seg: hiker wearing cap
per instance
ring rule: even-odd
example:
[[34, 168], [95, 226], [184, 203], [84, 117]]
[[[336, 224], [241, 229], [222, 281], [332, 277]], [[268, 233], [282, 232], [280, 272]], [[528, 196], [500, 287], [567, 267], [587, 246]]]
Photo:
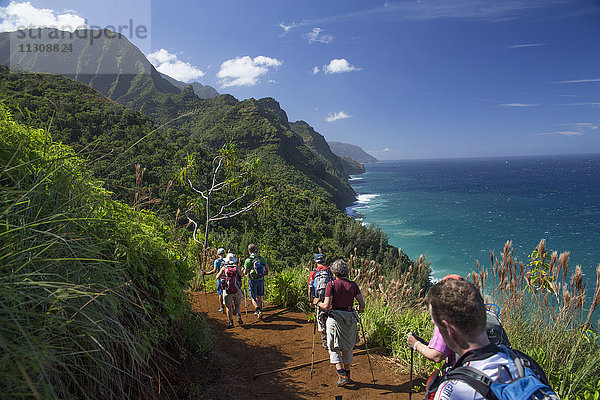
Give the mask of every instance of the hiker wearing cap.
[[[328, 282], [330, 282], [333, 278], [330, 267], [325, 265], [325, 256], [319, 253], [314, 255], [314, 259], [316, 266], [309, 275], [308, 292], [311, 305], [315, 297], [320, 298], [323, 302], [325, 295], [325, 290]], [[326, 325], [327, 313], [316, 306], [316, 314], [317, 330], [321, 332], [322, 346], [323, 348], [327, 349], [327, 336], [325, 326]]]
[[427, 388], [427, 398], [438, 400], [465, 399], [482, 400], [486, 398], [505, 398], [499, 391], [512, 394], [510, 398], [521, 399], [559, 399], [549, 386], [545, 374], [534, 360], [519, 351], [491, 343], [486, 332], [486, 309], [481, 293], [471, 282], [460, 279], [445, 279], [436, 283], [429, 291], [426, 297], [431, 317], [445, 342], [456, 354], [458, 359], [441, 377], [428, 383]]
[[[430, 342], [426, 344], [418, 340], [412, 333], [412, 332], [407, 335], [407, 342], [408, 346], [422, 354], [426, 358], [436, 363], [441, 362], [447, 359], [447, 365], [449, 366], [453, 365], [456, 359], [454, 351], [446, 344], [437, 326], [434, 326], [434, 330]], [[464, 279], [459, 275], [455, 274], [451, 274], [444, 277], [442, 280], [451, 279], [456, 279], [460, 280]]]
[[[214, 262], [212, 270], [207, 272], [203, 271], [202, 274], [207, 275], [215, 274], [221, 270], [221, 265], [225, 256], [225, 249], [220, 247], [217, 251], [218, 258]], [[220, 307], [218, 311], [222, 313], [225, 312], [224, 305], [223, 290], [221, 286], [221, 282], [217, 277], [217, 290], [219, 301]]]
[[350, 367], [353, 360], [353, 348], [359, 340], [357, 324], [358, 320], [353, 308], [355, 298], [358, 303], [357, 311], [364, 310], [365, 304], [360, 289], [356, 283], [348, 279], [349, 273], [349, 267], [343, 260], [339, 259], [332, 264], [331, 269], [335, 279], [326, 284], [324, 301], [317, 297], [313, 300], [313, 304], [317, 305], [320, 309], [328, 311], [328, 317], [326, 323], [327, 341], [330, 358], [330, 362], [335, 365], [338, 377], [337, 386], [345, 386], [350, 380]]
[[249, 258], [246, 259], [244, 265], [243, 274], [249, 276], [249, 289], [252, 302], [255, 308], [254, 314], [260, 319], [263, 315], [262, 311], [265, 291], [264, 288], [264, 277], [269, 273], [269, 267], [264, 258], [258, 254], [258, 250], [255, 244], [250, 244], [248, 247]]
[[233, 314], [237, 314], [237, 320], [239, 325], [243, 325], [243, 322], [240, 311], [241, 299], [241, 289], [242, 275], [238, 264], [238, 260], [233, 253], [229, 253], [222, 262], [222, 265], [221, 269], [217, 275], [217, 279], [221, 281], [221, 286], [223, 290], [224, 303], [226, 307], [229, 321], [228, 326], [233, 328]]

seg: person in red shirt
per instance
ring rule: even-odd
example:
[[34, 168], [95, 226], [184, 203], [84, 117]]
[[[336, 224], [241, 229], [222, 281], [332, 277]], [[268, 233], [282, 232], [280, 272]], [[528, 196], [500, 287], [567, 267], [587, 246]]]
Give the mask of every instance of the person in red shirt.
[[358, 341], [357, 316], [354, 310], [354, 300], [356, 299], [358, 303], [357, 311], [363, 311], [365, 303], [359, 288], [355, 282], [349, 280], [349, 266], [341, 259], [335, 261], [330, 268], [336, 280], [329, 282], [326, 287], [324, 301], [317, 297], [313, 300], [313, 304], [317, 305], [320, 309], [328, 311], [328, 318], [326, 322], [327, 338], [331, 364], [335, 364], [338, 377], [337, 386], [345, 386], [350, 380], [350, 368], [353, 357], [352, 349]]
[[[313, 302], [314, 298], [319, 297], [323, 302], [325, 295], [326, 284], [334, 278], [329, 267], [325, 265], [325, 255], [320, 253], [315, 255], [314, 258], [316, 265], [315, 269], [313, 269], [309, 275], [308, 292], [310, 302]], [[318, 331], [321, 332], [322, 347], [327, 349], [327, 337], [325, 327], [327, 317], [327, 313], [316, 306], [316, 318]]]

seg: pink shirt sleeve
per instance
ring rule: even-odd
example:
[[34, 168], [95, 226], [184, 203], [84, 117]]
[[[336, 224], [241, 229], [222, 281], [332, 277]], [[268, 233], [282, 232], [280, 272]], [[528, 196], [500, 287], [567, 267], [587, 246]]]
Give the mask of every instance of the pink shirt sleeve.
[[430, 348], [438, 351], [444, 354], [448, 357], [448, 361], [451, 365], [454, 364], [455, 358], [455, 354], [446, 344], [437, 326], [435, 326], [433, 334], [428, 346]]

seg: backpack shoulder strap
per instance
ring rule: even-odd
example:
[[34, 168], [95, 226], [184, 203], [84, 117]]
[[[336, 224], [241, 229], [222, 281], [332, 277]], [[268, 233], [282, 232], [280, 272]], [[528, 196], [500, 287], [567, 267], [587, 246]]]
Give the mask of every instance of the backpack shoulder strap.
[[507, 350], [511, 357], [515, 362], [516, 366], [519, 371], [519, 373], [523, 373], [524, 368], [529, 368], [540, 380], [544, 384], [550, 387], [550, 384], [544, 371], [535, 360], [526, 354], [522, 352], [512, 348], [508, 348]]
[[462, 366], [450, 370], [444, 377], [443, 381], [456, 379], [464, 382], [470, 386], [488, 400], [498, 400], [496, 396], [491, 389], [491, 385], [493, 382], [486, 374], [474, 368], [467, 366]]

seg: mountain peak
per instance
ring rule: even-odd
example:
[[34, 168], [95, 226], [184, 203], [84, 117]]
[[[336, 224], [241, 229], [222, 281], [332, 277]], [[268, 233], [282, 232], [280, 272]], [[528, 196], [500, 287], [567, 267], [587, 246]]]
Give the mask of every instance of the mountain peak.
[[349, 158], [359, 163], [365, 163], [378, 162], [377, 159], [366, 152], [358, 146], [346, 143], [332, 141], [328, 142], [332, 152], [340, 157], [344, 157]]

